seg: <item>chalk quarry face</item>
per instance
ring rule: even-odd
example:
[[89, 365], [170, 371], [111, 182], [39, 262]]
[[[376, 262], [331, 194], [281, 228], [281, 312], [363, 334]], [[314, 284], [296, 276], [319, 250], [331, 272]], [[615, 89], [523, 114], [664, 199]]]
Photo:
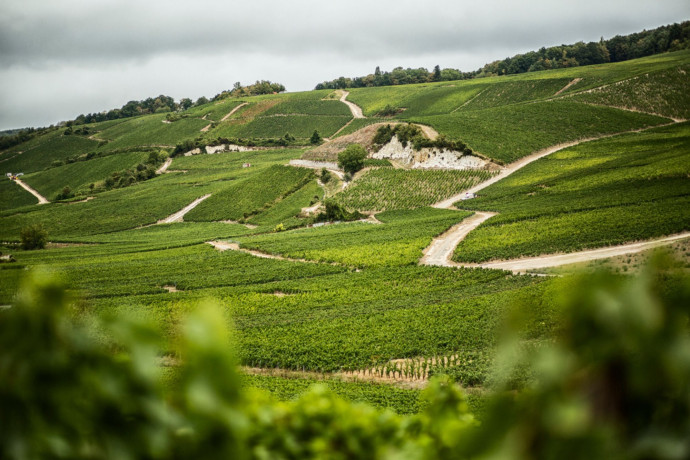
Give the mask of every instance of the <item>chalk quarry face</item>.
[[451, 169], [455, 170], [478, 169], [484, 169], [490, 164], [487, 161], [473, 155], [466, 155], [460, 152], [445, 149], [431, 148], [424, 148], [418, 151], [414, 150], [413, 146], [409, 143], [404, 147], [395, 135], [389, 143], [385, 145], [377, 152], [370, 156], [376, 159], [386, 159], [395, 160], [414, 169]]

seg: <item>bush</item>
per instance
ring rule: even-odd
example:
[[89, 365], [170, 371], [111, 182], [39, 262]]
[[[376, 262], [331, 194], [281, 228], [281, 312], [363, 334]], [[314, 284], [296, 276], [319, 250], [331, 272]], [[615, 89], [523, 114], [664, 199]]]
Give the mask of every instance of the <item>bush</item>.
[[320, 179], [323, 184], [327, 184], [331, 179], [331, 174], [326, 168], [322, 168], [320, 176]]
[[[404, 417], [343, 401], [318, 385], [291, 403], [277, 403], [257, 391], [243, 391], [225, 317], [219, 308], [206, 304], [195, 310], [176, 332], [179, 366], [175, 370], [175, 387], [172, 394], [157, 377], [161, 337], [151, 325], [124, 318], [76, 320], [65, 288], [51, 279], [37, 278], [23, 285], [13, 308], [0, 311], [0, 403], [3, 425], [0, 435], [0, 458], [401, 458], [493, 458], [682, 459], [690, 455], [690, 372], [688, 318], [690, 311], [690, 276], [660, 261], [641, 278], [599, 275], [557, 280], [547, 291], [556, 298], [563, 318], [560, 338], [541, 347], [530, 360], [540, 377], [529, 391], [501, 391], [486, 405], [481, 426], [474, 421], [462, 392], [445, 379], [432, 379], [424, 393], [425, 407], [420, 414]], [[509, 347], [502, 361], [507, 369], [521, 363]], [[524, 313], [538, 306], [539, 299], [525, 297]], [[109, 346], [96, 339], [107, 335]], [[87, 327], [95, 324], [100, 334]]]
[[24, 250], [44, 249], [46, 245], [48, 236], [47, 233], [42, 224], [34, 224], [27, 227], [22, 228], [20, 235], [21, 245]]
[[346, 221], [352, 221], [360, 219], [364, 217], [362, 214], [357, 211], [349, 212], [346, 208], [336, 201], [332, 199], [324, 200], [324, 211], [318, 214], [315, 220], [319, 222]]
[[367, 151], [359, 144], [351, 144], [342, 152], [338, 156], [338, 164], [346, 173], [353, 174], [360, 170], [364, 167], [365, 161], [368, 155]]

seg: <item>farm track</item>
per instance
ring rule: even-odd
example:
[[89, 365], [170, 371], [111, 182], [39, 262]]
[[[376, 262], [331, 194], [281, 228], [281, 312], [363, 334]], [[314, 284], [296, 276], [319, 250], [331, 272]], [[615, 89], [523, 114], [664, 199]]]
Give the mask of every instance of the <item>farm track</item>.
[[19, 179], [14, 179], [14, 183], [15, 182], [19, 185], [38, 199], [38, 205], [51, 203], [46, 198], [37, 191]]
[[[301, 263], [321, 264], [322, 262], [312, 260], [288, 258], [283, 256], [266, 253], [259, 251], [242, 248], [237, 243], [233, 243], [221, 241], [211, 241], [206, 243], [208, 243], [216, 249], [222, 252], [228, 250], [242, 252], [256, 257], [268, 259], [280, 260]], [[339, 265], [341, 264], [330, 263], [330, 265]]]
[[[640, 252], [648, 249], [665, 245], [690, 236], [690, 232], [659, 238], [652, 240], [564, 254], [549, 254], [536, 257], [496, 261], [479, 264], [453, 262], [451, 259], [456, 247], [471, 231], [496, 214], [478, 211], [473, 215], [433, 240], [423, 253], [423, 257], [419, 261], [420, 265], [430, 265], [452, 267], [466, 267], [499, 269], [511, 271], [515, 273], [524, 273], [528, 270], [534, 270]], [[536, 152], [506, 166], [498, 175], [459, 194], [437, 203], [431, 206], [440, 209], [455, 209], [454, 204], [459, 201], [467, 194], [474, 194], [523, 168], [534, 161], [564, 149], [587, 142], [672, 125], [678, 122], [674, 120], [670, 123], [585, 139], [556, 145]]]
[[634, 254], [666, 245], [684, 239], [690, 238], [690, 232], [684, 232], [679, 234], [645, 241], [581, 251], [567, 254], [554, 254], [528, 258], [524, 258], [501, 261], [495, 261], [479, 264], [461, 264], [453, 263], [454, 266], [477, 267], [493, 269], [508, 270], [517, 273], [525, 273], [530, 270], [534, 270], [578, 263], [630, 254]]
[[351, 102], [346, 100], [347, 96], [349, 95], [349, 91], [342, 91], [340, 101], [347, 105], [349, 107], [352, 114], [354, 118], [358, 119], [362, 119], [367, 118], [363, 114], [362, 109], [357, 105]]
[[166, 224], [178, 222], [183, 222], [184, 216], [193, 209], [199, 204], [203, 201], [211, 196], [211, 194], [207, 194], [195, 200], [191, 203], [179, 211], [164, 219], [158, 221], [157, 224]]
[[158, 168], [155, 173], [158, 174], [162, 174], [166, 172], [171, 164], [172, 164], [173, 159], [172, 158], [168, 158], [161, 167]]
[[423, 252], [423, 256], [420, 260], [420, 265], [443, 266], [457, 266], [457, 264], [451, 261], [452, 256], [459, 242], [463, 240], [469, 233], [490, 218], [496, 215], [496, 213], [486, 212], [475, 212], [475, 214], [463, 220], [438, 237], [433, 239], [431, 243]]
[[569, 82], [567, 85], [554, 94], [554, 96], [558, 96], [573, 86], [579, 83], [583, 79], [578, 77]]
[[225, 121], [231, 116], [235, 113], [241, 108], [249, 104], [245, 102], [246, 103], [243, 103], [234, 108], [220, 120], [221, 122]]

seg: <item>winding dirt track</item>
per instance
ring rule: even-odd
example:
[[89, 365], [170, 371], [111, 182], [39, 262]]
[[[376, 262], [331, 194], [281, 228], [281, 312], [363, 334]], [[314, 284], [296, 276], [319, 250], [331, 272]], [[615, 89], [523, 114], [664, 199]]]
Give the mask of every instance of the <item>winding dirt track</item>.
[[465, 219], [451, 228], [439, 237], [435, 238], [432, 242], [423, 252], [423, 256], [420, 260], [420, 264], [424, 265], [443, 266], [459, 266], [450, 260], [458, 243], [464, 239], [468, 234], [482, 223], [497, 214], [496, 213], [486, 212], [475, 212], [475, 214]]
[[183, 222], [184, 216], [193, 209], [199, 204], [203, 201], [211, 196], [211, 194], [207, 194], [195, 200], [184, 208], [168, 217], [157, 222], [157, 224], [167, 224], [177, 222]]
[[48, 204], [49, 202], [48, 200], [37, 191], [19, 179], [14, 179], [14, 183], [15, 182], [38, 199], [38, 205], [44, 204]]
[[161, 167], [158, 168], [155, 173], [158, 174], [162, 174], [166, 172], [169, 167], [172, 163], [173, 159], [172, 158], [168, 158]]
[[[290, 258], [249, 249], [241, 248], [239, 244], [222, 241], [211, 241], [207, 243], [222, 252], [223, 251], [229, 250], [241, 252], [257, 257], [261, 258], [279, 260], [303, 263], [321, 264], [322, 263], [314, 260], [298, 259]], [[339, 264], [330, 264], [334, 266]]]
[[[537, 257], [488, 262], [480, 264], [458, 263], [451, 260], [456, 247], [471, 231], [496, 214], [484, 212], [475, 212], [475, 214], [456, 225], [440, 236], [433, 239], [431, 244], [425, 249], [419, 263], [423, 265], [431, 265], [451, 267], [475, 267], [508, 270], [517, 273], [524, 273], [528, 270], [533, 270], [570, 264], [634, 253], [665, 245], [677, 240], [690, 237], [690, 232], [688, 232], [652, 240], [565, 254], [557, 254], [545, 255]], [[493, 184], [535, 161], [558, 151], [583, 143], [615, 136], [675, 124], [669, 124], [604, 135], [556, 145], [536, 152], [513, 163], [502, 169], [498, 175], [459, 194], [437, 203], [431, 206], [442, 209], [454, 209], [454, 203], [458, 202], [467, 194], [473, 194]]]
[[349, 91], [343, 91], [341, 96], [340, 101], [344, 103], [349, 107], [352, 114], [354, 118], [358, 119], [362, 119], [367, 118], [363, 114], [362, 109], [355, 104], [351, 102], [346, 100], [347, 96], [349, 95]]
[[249, 104], [245, 102], [246, 103], [243, 103], [234, 108], [219, 121], [226, 121], [226, 120], [235, 113], [241, 108]]
[[682, 239], [690, 238], [690, 232], [684, 232], [679, 234], [646, 241], [582, 251], [573, 253], [548, 255], [536, 257], [491, 262], [480, 264], [455, 264], [469, 267], [473, 266], [478, 267], [513, 271], [514, 272], [523, 273], [529, 270], [539, 269], [590, 261], [593, 260], [637, 253], [647, 250], [663, 246]]

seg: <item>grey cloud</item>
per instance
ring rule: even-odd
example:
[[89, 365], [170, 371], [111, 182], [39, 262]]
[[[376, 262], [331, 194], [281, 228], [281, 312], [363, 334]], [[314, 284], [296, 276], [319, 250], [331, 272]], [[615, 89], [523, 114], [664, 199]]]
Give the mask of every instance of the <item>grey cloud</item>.
[[397, 65], [413, 67], [439, 65], [473, 71], [485, 63], [536, 48], [632, 32], [690, 18], [690, 4], [685, 0], [535, 0], [528, 2], [500, 0], [468, 1], [352, 0], [346, 3], [302, 0], [280, 2], [275, 0], [233, 1], [121, 0], [79, 1], [11, 0], [0, 3], [0, 97], [5, 102], [0, 118], [0, 129], [31, 124], [47, 124], [85, 112], [101, 110], [135, 99], [163, 93], [176, 97], [211, 95], [230, 87], [234, 81], [250, 82], [262, 78], [280, 81], [291, 90], [307, 90], [322, 80], [371, 72], [376, 64], [387, 70]]

